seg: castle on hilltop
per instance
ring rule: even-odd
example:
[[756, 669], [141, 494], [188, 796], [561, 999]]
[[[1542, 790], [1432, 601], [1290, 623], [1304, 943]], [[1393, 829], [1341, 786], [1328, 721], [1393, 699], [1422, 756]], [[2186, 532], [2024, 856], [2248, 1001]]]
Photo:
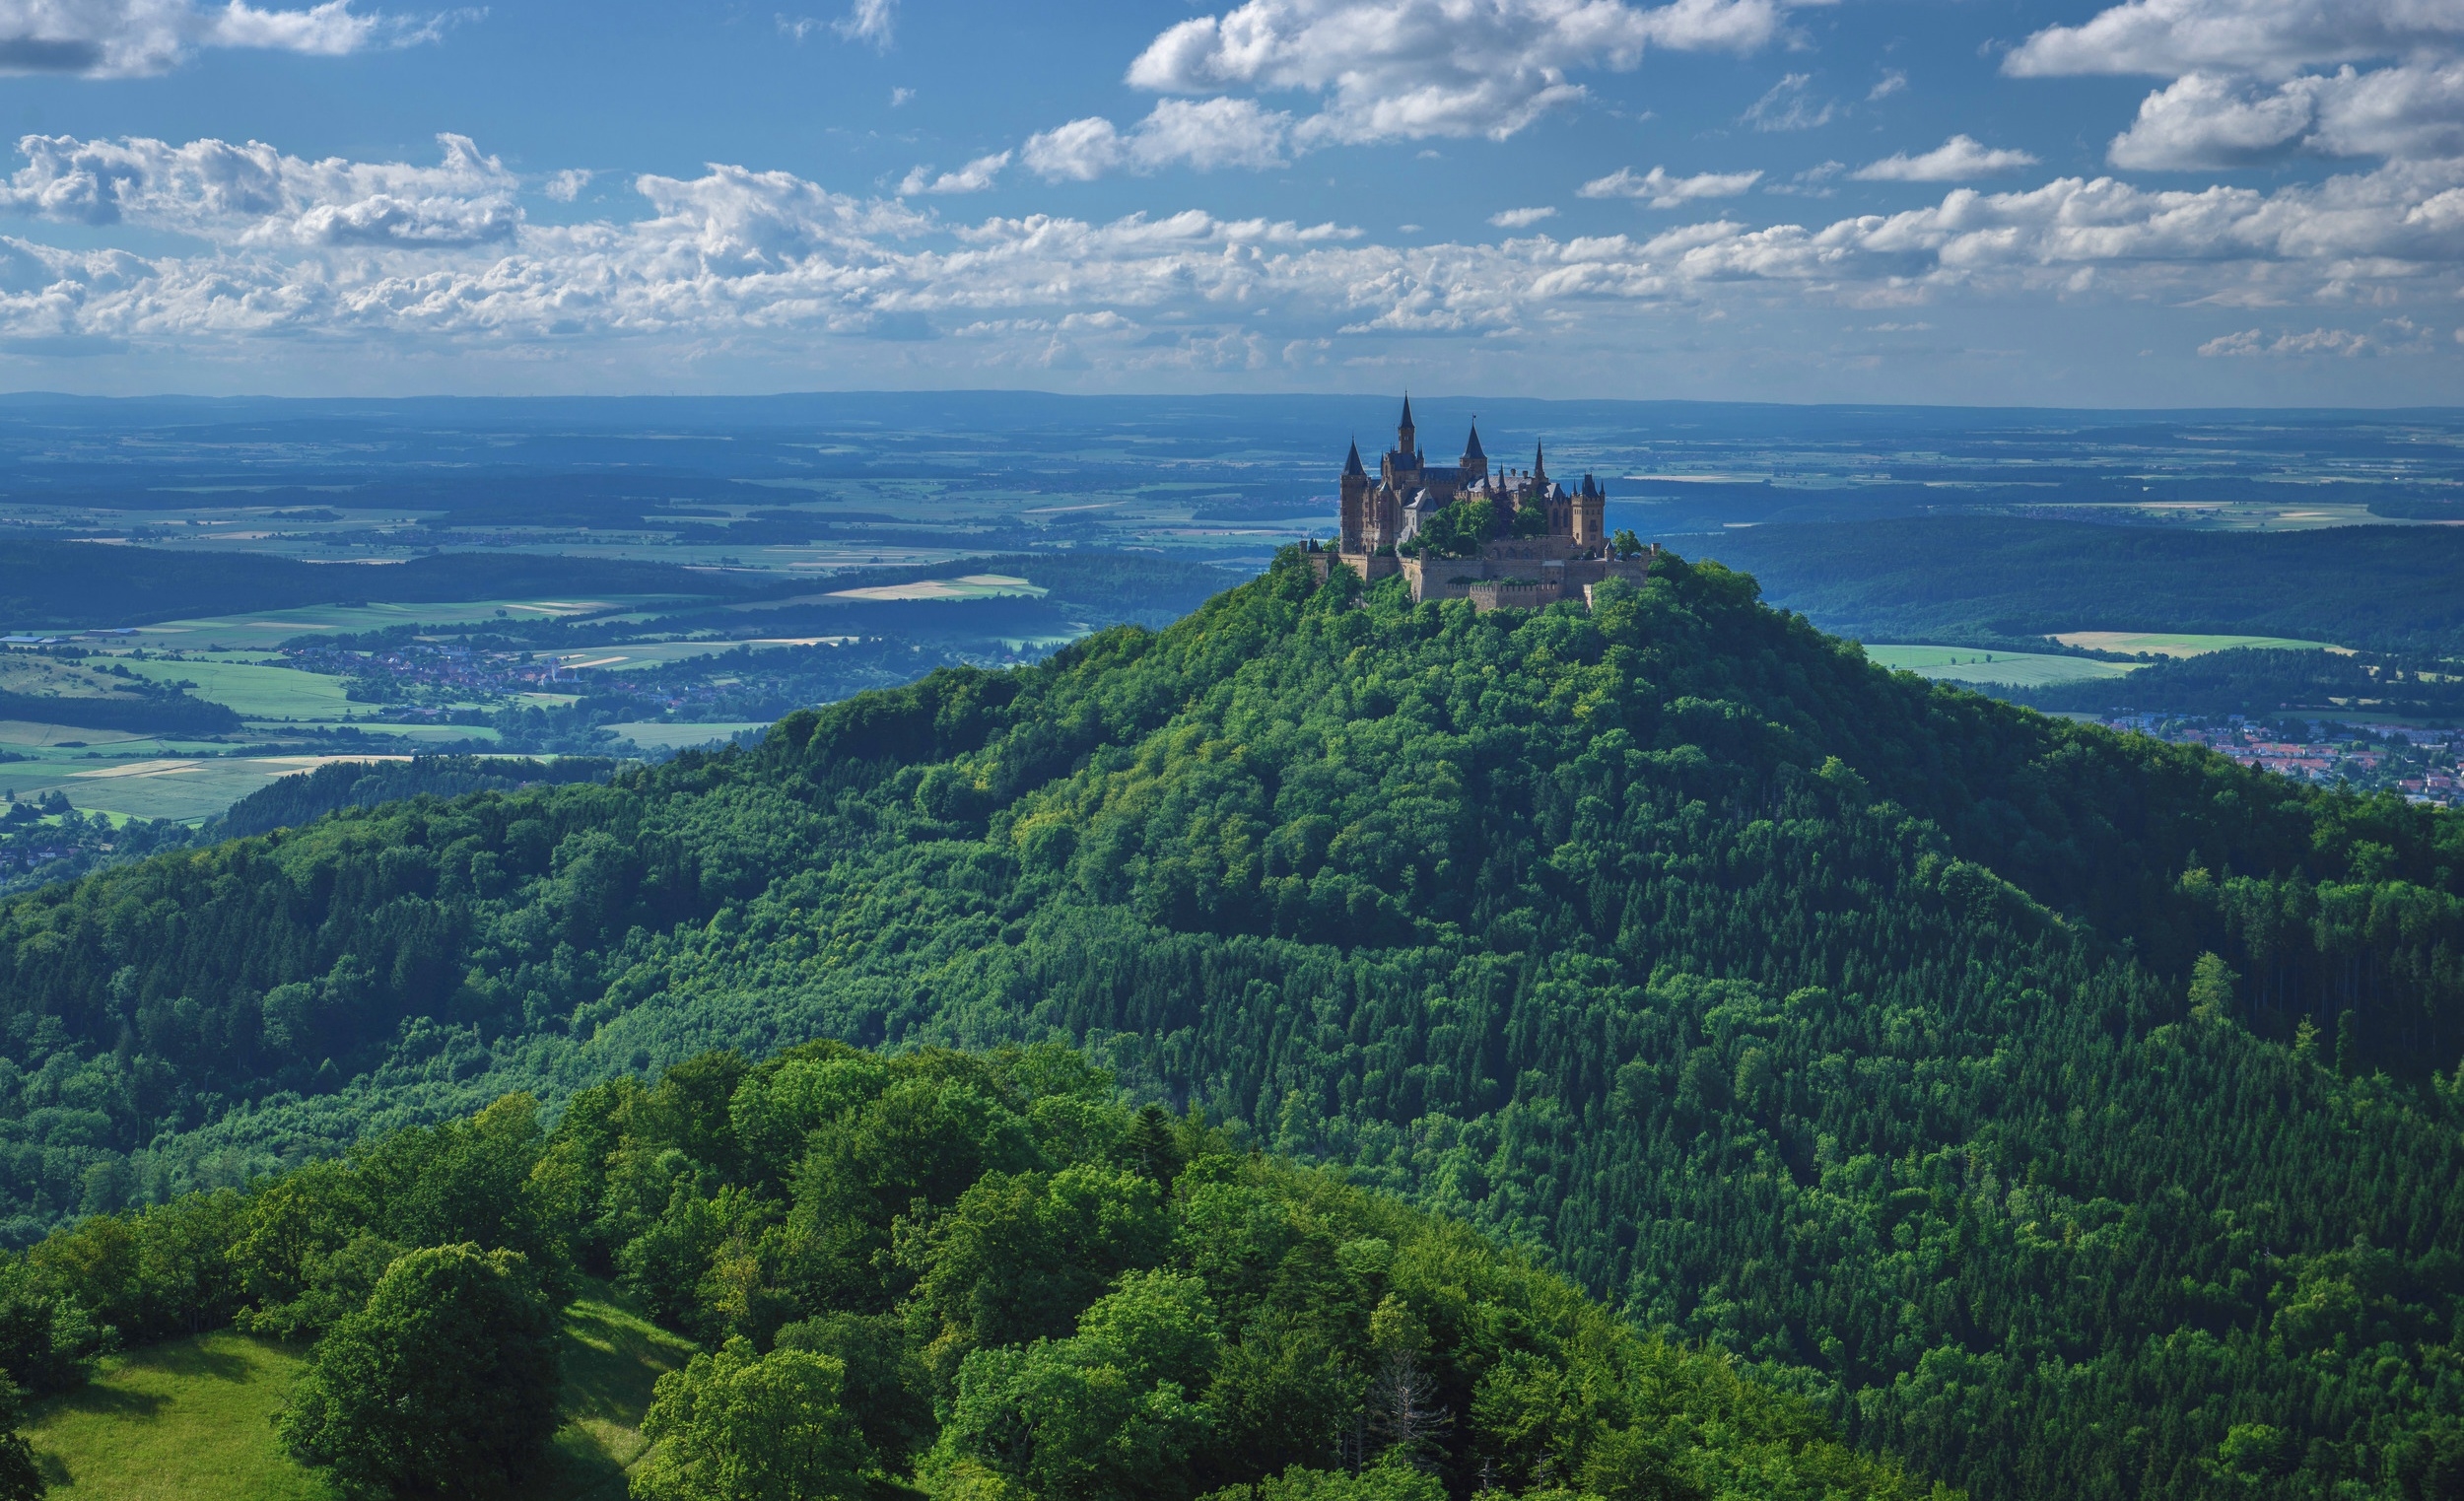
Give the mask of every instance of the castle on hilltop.
[[[1589, 473], [1572, 492], [1548, 477], [1539, 443], [1530, 471], [1491, 467], [1473, 422], [1459, 464], [1429, 464], [1419, 448], [1408, 396], [1404, 396], [1395, 448], [1384, 453], [1373, 484], [1354, 441], [1340, 477], [1340, 524], [1335, 548], [1309, 555], [1323, 578], [1337, 559], [1368, 581], [1403, 573], [1414, 600], [1465, 598], [1483, 611], [1503, 606], [1537, 607], [1573, 597], [1591, 598], [1591, 586], [1613, 578], [1640, 583], [1658, 545], [1616, 550], [1605, 530], [1606, 492]], [[1484, 503], [1488, 511], [1467, 512], [1480, 523], [1475, 535], [1464, 526], [1463, 502]]]

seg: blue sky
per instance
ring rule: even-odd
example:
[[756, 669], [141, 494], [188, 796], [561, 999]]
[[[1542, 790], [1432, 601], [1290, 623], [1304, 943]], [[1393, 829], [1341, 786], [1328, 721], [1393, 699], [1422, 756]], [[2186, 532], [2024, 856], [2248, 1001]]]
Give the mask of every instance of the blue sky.
[[117, 392], [709, 391], [987, 385], [1094, 390], [1440, 390], [1509, 394], [2073, 404], [2434, 404], [2464, 395], [2464, 0], [2130, 0], [2114, 5], [1957, 0], [1279, 0], [995, 5], [974, 0], [829, 0], [821, 6], [504, 0], [481, 8], [188, 0], [0, 0], [0, 118], [18, 144], [0, 181], [0, 386]]

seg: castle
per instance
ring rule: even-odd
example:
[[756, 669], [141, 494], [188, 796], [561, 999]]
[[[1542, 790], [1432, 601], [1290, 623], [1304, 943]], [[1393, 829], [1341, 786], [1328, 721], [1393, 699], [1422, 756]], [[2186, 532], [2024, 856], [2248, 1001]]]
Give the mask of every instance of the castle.
[[[1419, 448], [1408, 396], [1404, 396], [1395, 448], [1383, 454], [1374, 485], [1353, 443], [1341, 475], [1339, 537], [1334, 549], [1309, 555], [1323, 578], [1337, 559], [1368, 581], [1403, 573], [1414, 600], [1465, 598], [1481, 612], [1502, 606], [1538, 607], [1575, 596], [1590, 600], [1591, 586], [1611, 578], [1641, 583], [1657, 545], [1619, 557], [1605, 530], [1606, 492], [1589, 473], [1572, 493], [1548, 478], [1540, 446], [1529, 472], [1490, 467], [1473, 423], [1458, 465], [1430, 465]], [[1450, 506], [1472, 500], [1487, 502], [1495, 518], [1471, 556], [1439, 556], [1440, 550], [1462, 552], [1460, 529], [1439, 520]]]

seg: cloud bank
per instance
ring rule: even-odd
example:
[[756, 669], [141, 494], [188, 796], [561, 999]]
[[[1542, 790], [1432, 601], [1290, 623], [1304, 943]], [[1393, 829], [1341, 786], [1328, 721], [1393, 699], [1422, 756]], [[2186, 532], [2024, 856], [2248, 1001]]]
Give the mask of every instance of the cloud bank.
[[[1708, 220], [1654, 234], [1393, 246], [1335, 225], [1223, 219], [1198, 211], [1091, 222], [1047, 214], [954, 222], [898, 201], [844, 194], [788, 173], [719, 165], [694, 177], [642, 175], [631, 183], [642, 212], [562, 226], [528, 221], [516, 179], [465, 138], [445, 136], [436, 165], [303, 161], [260, 144], [35, 137], [0, 195], [0, 210], [84, 226], [135, 225], [189, 238], [188, 254], [66, 248], [0, 237], [0, 340], [109, 339], [139, 347], [233, 348], [269, 336], [548, 351], [595, 338], [806, 349], [815, 337], [949, 337], [1021, 361], [1062, 338], [1127, 370], [1158, 362], [1269, 358], [1400, 335], [1480, 338], [1746, 304], [1884, 307], [1978, 297], [2374, 306], [2397, 299], [2449, 308], [2464, 286], [2464, 168], [2401, 163], [2293, 187], [2152, 191], [2110, 178], [2064, 177], [2009, 193], [1957, 188], [1923, 208], [1810, 225]], [[1713, 190], [1660, 173], [1625, 176], [1633, 195]], [[1498, 215], [1502, 228], [1533, 230], [1526, 210]]]
[[353, 11], [350, 0], [329, 0], [307, 9], [260, 9], [240, 0], [228, 0], [218, 9], [183, 0], [0, 0], [0, 74], [58, 74], [97, 79], [145, 77], [169, 72], [207, 48], [252, 48], [330, 56], [434, 40], [460, 13], [415, 18]]
[[1695, 200], [1739, 195], [1750, 190], [1763, 174], [1759, 170], [1729, 173], [1704, 172], [1682, 177], [1672, 176], [1662, 166], [1655, 166], [1648, 173], [1637, 174], [1630, 168], [1585, 182], [1578, 190], [1579, 196], [1595, 199], [1618, 197], [1643, 200], [1655, 209], [1671, 209]]
[[[1829, 0], [1680, 0], [1651, 9], [1613, 0], [1249, 0], [1229, 12], [1183, 21], [1160, 34], [1128, 67], [1127, 83], [1168, 97], [1145, 120], [1128, 130], [1101, 116], [1075, 119], [1034, 137], [1021, 154], [1028, 167], [1051, 179], [1087, 179], [1117, 171], [1152, 171], [1168, 166], [1267, 168], [1284, 166], [1295, 153], [1335, 145], [1515, 135], [1546, 114], [1587, 98], [1578, 71], [1633, 69], [1648, 50], [1752, 52], [1782, 36], [1786, 7]], [[1299, 110], [1270, 107], [1254, 96], [1301, 96]]]
[[2108, 145], [2108, 161], [2127, 170], [2171, 171], [2267, 165], [2299, 155], [2416, 162], [2464, 157], [2464, 7], [2447, 0], [2130, 0], [2076, 26], [2041, 30], [2005, 58], [2005, 71], [2016, 76], [2154, 75], [2172, 79], [2142, 102], [2135, 122]]

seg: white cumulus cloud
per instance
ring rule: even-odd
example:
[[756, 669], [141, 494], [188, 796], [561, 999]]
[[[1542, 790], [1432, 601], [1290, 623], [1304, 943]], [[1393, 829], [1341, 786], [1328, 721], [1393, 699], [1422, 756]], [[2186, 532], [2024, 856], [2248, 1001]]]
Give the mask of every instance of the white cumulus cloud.
[[2037, 164], [2038, 158], [2021, 150], [1988, 148], [1965, 134], [1955, 134], [1935, 150], [1912, 156], [1902, 152], [1867, 165], [1851, 174], [1857, 180], [1930, 182], [1952, 181], [2010, 171]]
[[2421, 48], [2464, 45], [2464, 9], [2448, 0], [2129, 0], [2076, 27], [2056, 26], [2034, 34], [2005, 58], [2004, 69], [2013, 75], [2142, 74], [2176, 76], [2206, 69], [2280, 75], [2304, 66], [2400, 55]]
[[901, 196], [971, 193], [989, 189], [1012, 159], [1012, 153], [1006, 151], [975, 158], [956, 171], [935, 175], [927, 165], [912, 169], [903, 180], [899, 190]]
[[261, 9], [240, 0], [213, 7], [186, 0], [0, 0], [0, 73], [72, 75], [93, 78], [143, 77], [171, 71], [202, 48], [254, 48], [336, 56], [381, 46], [410, 44], [435, 39], [459, 13], [417, 18], [354, 11], [349, 0], [331, 0], [304, 9]]
[[1609, 0], [1250, 0], [1223, 15], [1195, 18], [1167, 29], [1129, 65], [1128, 82], [1159, 93], [1205, 96], [1241, 91], [1304, 93], [1320, 98], [1322, 108], [1302, 121], [1298, 134], [1307, 142], [1364, 142], [1450, 136], [1510, 137], [1546, 111], [1583, 98], [1584, 88], [1569, 75], [1584, 69], [1632, 69], [1647, 49], [1751, 51], [1772, 41], [1782, 30], [1783, 0], [1683, 0], [1652, 9]]
[[312, 245], [371, 244], [456, 246], [508, 241], [519, 224], [516, 177], [463, 136], [442, 135], [443, 161], [435, 167], [297, 159], [259, 142], [237, 144], [208, 139], [176, 146], [144, 137], [93, 142], [65, 136], [27, 136], [17, 144], [29, 164], [0, 184], [0, 209], [92, 226], [130, 224], [233, 243]]
[[2325, 326], [2299, 332], [2284, 332], [2270, 340], [2262, 330], [2253, 328], [2213, 338], [2198, 346], [2197, 355], [2207, 358], [2254, 358], [2296, 359], [2326, 357], [2354, 358], [2418, 350], [2426, 344], [2426, 332], [2408, 319], [2394, 319], [2380, 325], [2381, 332], [2369, 333]]
[[2108, 155], [2115, 166], [2145, 170], [2176, 170], [2258, 165], [2298, 153], [2420, 160], [2464, 157], [2464, 59], [2419, 59], [2366, 72], [2347, 66], [2330, 75], [2301, 75], [2270, 85], [2242, 76], [2191, 73], [2143, 100], [2134, 124], [2112, 141]]
[[1655, 166], [1649, 172], [1637, 174], [1630, 168], [1585, 182], [1577, 191], [1585, 198], [1620, 197], [1644, 200], [1653, 208], [1670, 209], [1699, 199], [1740, 195], [1751, 189], [1763, 174], [1759, 170], [1728, 173], [1705, 172], [1683, 177], [1672, 176], [1663, 166]]
[[2005, 70], [2015, 75], [2154, 74], [2172, 81], [2144, 99], [2135, 121], [2109, 144], [2108, 161], [2130, 170], [2181, 170], [2257, 165], [2298, 154], [2423, 160], [2464, 156], [2464, 5], [2452, 0], [2130, 0], [2076, 26], [2040, 30], [2005, 59]]
[[1558, 211], [1553, 207], [1521, 207], [1502, 211], [1489, 217], [1488, 223], [1495, 227], [1507, 229], [1527, 229], [1555, 216]]
[[1266, 169], [1286, 165], [1293, 127], [1289, 114], [1266, 109], [1251, 100], [1218, 96], [1212, 100], [1161, 100], [1141, 122], [1125, 133], [1101, 116], [1078, 119], [1030, 138], [1021, 154], [1025, 166], [1050, 180], [1089, 180], [1120, 170], [1147, 173], [1177, 165], [1202, 171], [1230, 168]]

